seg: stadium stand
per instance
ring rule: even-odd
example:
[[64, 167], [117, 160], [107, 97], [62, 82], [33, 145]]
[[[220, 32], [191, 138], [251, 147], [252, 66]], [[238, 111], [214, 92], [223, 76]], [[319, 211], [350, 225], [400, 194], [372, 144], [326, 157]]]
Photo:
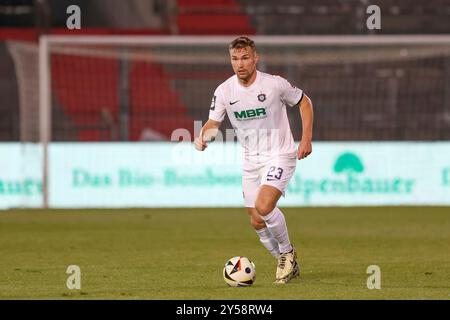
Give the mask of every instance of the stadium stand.
[[[159, 139], [170, 140], [171, 133], [174, 128], [188, 128], [192, 133], [193, 121], [187, 114], [186, 108], [180, 100], [176, 91], [172, 90], [170, 84], [171, 80], [161, 65], [151, 62], [132, 62], [122, 77], [121, 60], [113, 58], [109, 59], [71, 55], [55, 55], [52, 59], [52, 73], [54, 97], [65, 113], [73, 121], [73, 127], [78, 131], [78, 140], [82, 141], [131, 140], [135, 141], [143, 139], [142, 133], [150, 129], [159, 133]], [[120, 137], [119, 133], [118, 124], [123, 115], [129, 119], [129, 129], [125, 137]], [[121, 100], [121, 91], [125, 84], [127, 101]], [[61, 132], [69, 131], [61, 127]], [[122, 82], [125, 77], [127, 84]]]
[[[183, 127], [192, 131], [193, 120], [207, 119], [208, 106], [215, 87], [233, 73], [230, 67], [225, 65], [204, 67], [200, 65], [186, 70], [175, 64], [152, 61], [131, 61], [127, 66], [118, 58], [104, 59], [79, 55], [56, 55], [52, 59], [52, 69], [55, 115], [54, 139], [58, 141], [73, 140], [87, 141], [150, 140], [167, 140], [174, 128]], [[364, 0], [220, 0], [183, 0], [173, 1], [151, 0], [134, 0], [121, 20], [113, 6], [123, 6], [125, 2], [118, 0], [110, 1], [110, 9], [104, 12], [104, 20], [97, 19], [101, 0], [51, 1], [51, 6], [36, 8], [33, 0], [0, 0], [0, 41], [10, 40], [37, 41], [39, 33], [64, 34], [68, 32], [64, 27], [66, 14], [62, 9], [70, 3], [92, 8], [83, 12], [83, 31], [69, 31], [73, 34], [176, 34], [187, 35], [256, 34], [263, 35], [364, 34], [381, 32], [367, 30], [365, 24], [368, 1]], [[274, 64], [263, 67], [265, 71], [285, 76], [311, 94], [315, 103], [326, 108], [316, 108], [315, 138], [321, 140], [409, 140], [441, 140], [450, 138], [448, 130], [450, 100], [446, 92], [450, 92], [450, 64], [448, 56], [442, 55], [431, 59], [421, 58], [413, 62], [380, 62], [363, 65], [349, 63], [320, 65], [290, 64]], [[382, 11], [382, 34], [450, 34], [450, 2], [445, 0], [421, 1], [401, 0], [377, 2]], [[0, 94], [4, 99], [0, 109], [0, 140], [19, 140], [19, 94], [13, 62], [3, 43], [0, 47]], [[133, 21], [134, 13], [143, 7], [159, 19], [148, 19], [143, 15]], [[291, 124], [293, 131], [299, 131], [299, 123], [295, 120]], [[357, 88], [359, 95], [352, 97], [350, 88]], [[294, 120], [297, 116], [297, 110], [289, 109]], [[49, 9], [52, 13], [50, 22], [45, 20]]]

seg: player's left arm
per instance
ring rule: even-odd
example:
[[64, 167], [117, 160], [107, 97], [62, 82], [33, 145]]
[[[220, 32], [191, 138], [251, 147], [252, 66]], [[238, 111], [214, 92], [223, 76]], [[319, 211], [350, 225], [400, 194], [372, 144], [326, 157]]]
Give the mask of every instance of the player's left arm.
[[307, 95], [303, 93], [303, 96], [299, 104], [299, 110], [301, 118], [302, 124], [302, 134], [300, 142], [298, 149], [297, 156], [298, 160], [305, 158], [312, 153], [312, 143], [313, 121], [313, 107], [311, 99]]

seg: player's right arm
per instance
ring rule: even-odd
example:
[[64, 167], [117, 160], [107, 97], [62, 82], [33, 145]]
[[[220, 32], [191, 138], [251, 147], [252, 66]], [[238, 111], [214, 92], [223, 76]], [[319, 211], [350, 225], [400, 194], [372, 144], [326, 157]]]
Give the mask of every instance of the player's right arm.
[[202, 128], [198, 137], [194, 140], [195, 148], [200, 151], [205, 150], [207, 146], [207, 142], [214, 140], [218, 132], [220, 126], [224, 118], [226, 111], [224, 100], [223, 98], [221, 86], [219, 86], [216, 90], [212, 99], [209, 114], [209, 119]]
[[198, 137], [194, 140], [195, 148], [200, 151], [201, 151], [205, 150], [207, 146], [207, 142], [211, 141], [215, 141], [214, 140], [221, 124], [221, 122], [210, 119], [209, 119], [202, 128]]

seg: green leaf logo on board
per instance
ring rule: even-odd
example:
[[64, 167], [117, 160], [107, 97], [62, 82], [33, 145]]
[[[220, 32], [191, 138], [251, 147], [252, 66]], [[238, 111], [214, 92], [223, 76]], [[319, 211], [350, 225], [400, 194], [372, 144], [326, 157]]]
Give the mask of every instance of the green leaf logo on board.
[[334, 172], [337, 173], [361, 173], [364, 171], [364, 167], [362, 162], [360, 158], [356, 155], [355, 154], [350, 152], [346, 152], [339, 156], [334, 165]]
[[304, 179], [300, 174], [296, 174], [288, 185], [288, 191], [302, 195], [305, 203], [311, 202], [312, 198], [318, 196], [322, 197], [329, 196], [338, 197], [336, 196], [348, 197], [348, 195], [373, 196], [373, 199], [378, 199], [382, 196], [391, 198], [406, 195], [412, 194], [415, 183], [415, 179], [396, 175], [395, 173], [387, 171], [377, 172], [372, 170], [368, 170], [368, 166], [363, 163], [362, 156], [350, 151], [346, 151], [337, 154], [336, 160], [331, 163], [330, 168], [330, 174], [319, 178], [310, 178]]

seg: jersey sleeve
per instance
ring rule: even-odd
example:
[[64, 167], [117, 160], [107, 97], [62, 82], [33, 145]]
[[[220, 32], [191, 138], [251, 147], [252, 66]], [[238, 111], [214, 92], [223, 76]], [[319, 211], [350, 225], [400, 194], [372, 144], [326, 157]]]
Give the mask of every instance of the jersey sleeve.
[[220, 122], [222, 122], [224, 119], [226, 111], [226, 106], [225, 102], [223, 98], [221, 87], [218, 87], [215, 91], [211, 103], [209, 114], [209, 119]]
[[285, 79], [277, 75], [276, 79], [282, 100], [284, 101], [286, 105], [290, 106], [294, 106], [298, 104], [301, 100], [303, 97], [303, 91], [295, 86], [291, 84]]

